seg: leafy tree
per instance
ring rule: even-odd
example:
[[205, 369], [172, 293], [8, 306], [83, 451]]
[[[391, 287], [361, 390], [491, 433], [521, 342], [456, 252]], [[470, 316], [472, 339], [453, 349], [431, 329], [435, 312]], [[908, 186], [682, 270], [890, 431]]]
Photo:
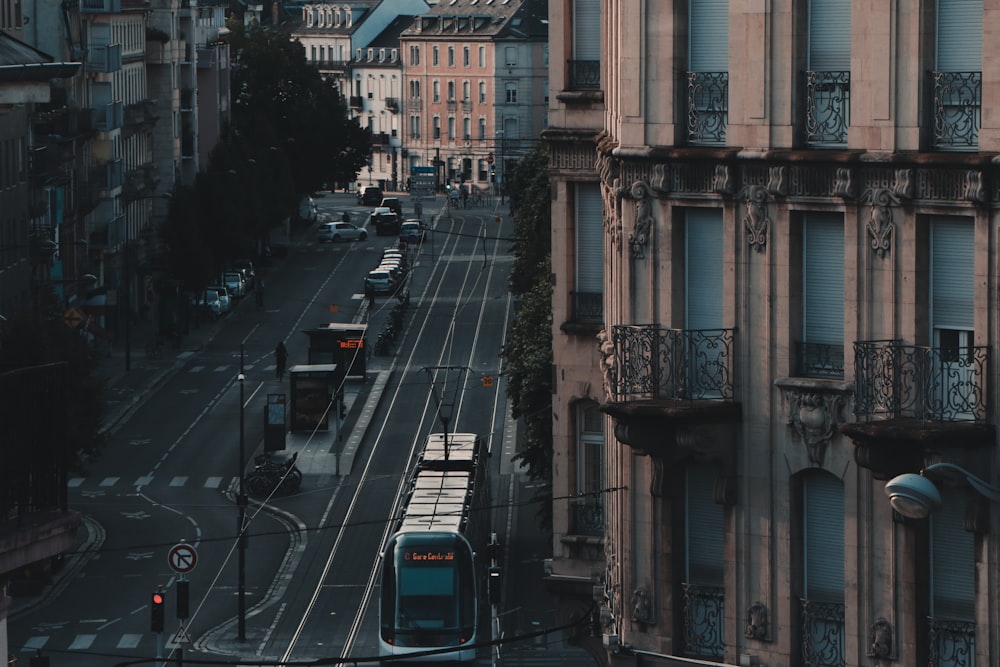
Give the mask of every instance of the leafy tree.
[[518, 295], [527, 292], [536, 284], [551, 251], [551, 215], [550, 184], [547, 171], [548, 152], [544, 145], [539, 146], [515, 164], [509, 171], [507, 181], [510, 192], [511, 209], [514, 214], [515, 227], [514, 242], [515, 260], [511, 270], [510, 285], [511, 292]]

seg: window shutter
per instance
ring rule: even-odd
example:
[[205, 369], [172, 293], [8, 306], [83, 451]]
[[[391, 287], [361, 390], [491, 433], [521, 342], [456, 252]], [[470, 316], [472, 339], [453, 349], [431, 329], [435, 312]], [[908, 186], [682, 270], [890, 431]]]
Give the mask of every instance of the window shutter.
[[689, 70], [697, 72], [728, 72], [728, 0], [691, 0], [689, 8]]
[[808, 69], [815, 71], [850, 71], [851, 33], [851, 17], [850, 8], [851, 0], [809, 0], [809, 55]]
[[576, 283], [576, 291], [598, 294], [603, 293], [603, 242], [604, 236], [602, 210], [603, 212], [603, 203], [598, 186], [594, 184], [579, 184], [576, 188]]
[[803, 220], [803, 281], [804, 325], [803, 340], [808, 343], [817, 343], [833, 345], [843, 345], [844, 295], [844, 237], [843, 224], [839, 215], [822, 215], [810, 214]]
[[722, 213], [721, 209], [687, 209], [685, 230], [686, 240], [686, 308], [685, 329], [717, 329], [722, 327]]
[[974, 227], [970, 220], [955, 218], [938, 218], [932, 222], [931, 237], [931, 291], [932, 321], [935, 328], [972, 330], [974, 326], [974, 268]]
[[975, 616], [974, 606], [975, 596], [975, 549], [974, 534], [964, 529], [964, 514], [968, 498], [967, 493], [955, 488], [941, 488], [942, 507], [931, 515], [931, 535], [932, 617], [956, 620], [973, 620]]
[[600, 61], [600, 0], [575, 0], [573, 7], [573, 27], [574, 31], [573, 38], [574, 53], [573, 58], [577, 60], [588, 61]]
[[809, 473], [803, 480], [805, 573], [804, 595], [807, 599], [831, 602], [844, 602], [844, 509], [842, 484], [839, 480], [825, 472]]
[[722, 586], [724, 582], [724, 508], [714, 501], [714, 488], [717, 476], [715, 467], [708, 464], [691, 464], [686, 469], [686, 517], [687, 573], [686, 577], [687, 583]]
[[936, 66], [936, 71], [949, 72], [982, 71], [983, 0], [938, 0]]

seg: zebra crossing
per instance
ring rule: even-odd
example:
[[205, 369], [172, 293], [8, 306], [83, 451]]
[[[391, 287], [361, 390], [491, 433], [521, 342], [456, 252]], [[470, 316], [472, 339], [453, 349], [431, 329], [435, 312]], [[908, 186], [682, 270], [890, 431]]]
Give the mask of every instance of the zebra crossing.
[[142, 475], [135, 478], [124, 479], [118, 476], [109, 476], [101, 478], [77, 477], [70, 478], [67, 483], [70, 490], [76, 489], [85, 494], [89, 492], [105, 492], [121, 489], [135, 490], [141, 488], [157, 486], [164, 486], [176, 489], [187, 488], [200, 488], [208, 490], [223, 490], [238, 482], [236, 476], [215, 476], [193, 477], [185, 475], [169, 476]]
[[[36, 654], [44, 650], [61, 651], [87, 651], [97, 648], [108, 650], [112, 647], [116, 650], [125, 650], [134, 651], [145, 641], [151, 652], [154, 650], [156, 639], [152, 636], [135, 633], [125, 633], [117, 634], [105, 632], [101, 633], [87, 632], [73, 635], [68, 644], [64, 646], [58, 645], [57, 640], [53, 640], [52, 635], [42, 634], [31, 636], [20, 648], [21, 653]], [[174, 637], [169, 634], [164, 637], [167, 649], [175, 647]], [[36, 629], [45, 630], [44, 626]]]

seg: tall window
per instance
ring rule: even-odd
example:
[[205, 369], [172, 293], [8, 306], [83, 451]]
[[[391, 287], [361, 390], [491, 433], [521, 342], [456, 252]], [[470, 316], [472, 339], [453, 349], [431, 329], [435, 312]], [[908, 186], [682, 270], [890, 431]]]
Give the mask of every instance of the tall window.
[[507, 82], [505, 85], [505, 100], [507, 104], [516, 104], [518, 95], [517, 84], [516, 82]]
[[725, 132], [728, 119], [728, 0], [691, 0], [689, 10], [689, 41], [689, 68], [687, 86], [687, 99], [688, 139], [692, 144], [705, 145], [720, 145], [725, 143]]
[[471, 83], [468, 81], [463, 81], [463, 95], [462, 100], [467, 102], [470, 101], [471, 87]]
[[808, 13], [808, 32], [806, 86], [806, 142], [818, 147], [841, 147], [846, 145], [850, 106], [851, 0], [809, 0]]
[[600, 4], [600, 0], [573, 0], [572, 7], [573, 53], [569, 65], [567, 85], [570, 90], [599, 90], [601, 86], [600, 81]]
[[803, 317], [802, 341], [798, 351], [798, 376], [843, 378], [844, 326], [844, 231], [842, 217], [838, 214], [809, 213], [804, 217], [802, 227], [802, 289]]
[[479, 104], [486, 104], [486, 81], [481, 81], [478, 86], [479, 92]]
[[939, 0], [936, 4], [937, 10], [935, 56], [935, 70], [933, 74], [934, 125], [933, 134], [935, 147], [951, 150], [974, 150], [978, 148], [978, 133], [981, 126], [982, 76], [983, 0]]
[[723, 235], [722, 210], [714, 208], [691, 208], [685, 212], [685, 299], [684, 346], [676, 351], [677, 361], [683, 362], [683, 372], [675, 374], [671, 381], [679, 383], [671, 390], [679, 395], [701, 398], [719, 398], [728, 390], [727, 374], [719, 371], [728, 367], [730, 361], [723, 324]]
[[448, 67], [455, 67], [455, 50], [453, 46], [448, 46]]
[[471, 118], [465, 117], [463, 120], [463, 139], [467, 141], [471, 140]]
[[447, 97], [448, 101], [455, 101], [455, 85], [454, 81], [448, 81], [447, 86]]
[[964, 529], [964, 515], [969, 495], [960, 489], [946, 487], [941, 489], [942, 507], [930, 516], [930, 594], [929, 642], [930, 664], [936, 667], [974, 667], [976, 578], [975, 534]]
[[420, 115], [410, 115], [410, 137], [415, 139], [419, 138], [421, 134], [420, 127]]
[[586, 400], [575, 407], [577, 419], [576, 472], [576, 497], [572, 506], [572, 533], [580, 535], [599, 535], [603, 533], [604, 517], [604, 459], [603, 455], [604, 441], [603, 426], [604, 420], [597, 404]]
[[433, 139], [441, 139], [441, 125], [439, 116], [434, 116], [433, 121], [433, 126], [432, 131]]
[[420, 59], [419, 57], [420, 49], [418, 45], [410, 45], [410, 65], [415, 66], [420, 64]]
[[448, 138], [452, 140], [456, 138], [456, 121], [455, 117], [451, 116], [448, 119]]
[[713, 464], [691, 464], [685, 468], [684, 491], [685, 495], [684, 540], [685, 549], [684, 608], [683, 620], [685, 641], [684, 651], [687, 656], [722, 659], [724, 652], [724, 539], [725, 531], [723, 506], [715, 502], [714, 490], [718, 473]]
[[484, 117], [480, 117], [478, 121], [478, 139], [482, 140], [486, 139], [486, 120]]
[[440, 102], [440, 83], [438, 80], [434, 80], [432, 84], [432, 96], [433, 102]]
[[834, 667], [845, 664], [845, 646], [844, 623], [845, 618], [844, 537], [844, 509], [843, 486], [840, 480], [825, 471], [811, 470], [802, 475], [801, 485], [802, 537], [802, 643], [803, 659], [806, 665], [827, 665]]
[[420, 100], [420, 81], [417, 79], [410, 79], [409, 84], [410, 98], [416, 100]]
[[603, 203], [598, 184], [580, 183], [575, 187], [574, 213], [575, 235], [575, 264], [576, 268], [575, 285], [572, 302], [573, 311], [571, 315], [573, 321], [599, 323], [603, 321], [603, 284], [604, 252]]
[[470, 47], [466, 46], [463, 49], [463, 64], [466, 68], [470, 66]]
[[483, 45], [478, 48], [479, 60], [479, 68], [486, 68], [486, 49]]
[[439, 46], [432, 46], [432, 66], [439, 66]]

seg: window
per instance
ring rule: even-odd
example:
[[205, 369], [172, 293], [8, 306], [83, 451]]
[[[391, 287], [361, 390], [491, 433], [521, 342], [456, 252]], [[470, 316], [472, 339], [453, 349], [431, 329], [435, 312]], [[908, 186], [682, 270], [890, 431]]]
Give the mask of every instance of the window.
[[722, 344], [723, 306], [723, 226], [721, 209], [709, 208], [692, 208], [685, 211], [685, 248], [684, 267], [685, 289], [685, 346], [683, 350], [684, 372], [675, 379], [683, 384], [676, 387], [676, 391], [701, 398], [719, 398], [728, 390], [725, 380], [717, 375], [716, 371], [729, 365], [727, 346]]
[[438, 80], [434, 80], [432, 86], [433, 91], [432, 94], [433, 102], [440, 102], [440, 83]]
[[453, 46], [448, 46], [448, 67], [455, 67], [455, 50]]
[[517, 82], [507, 82], [505, 85], [505, 100], [507, 104], [517, 104]]
[[411, 45], [410, 50], [410, 65], [415, 66], [420, 64], [420, 50], [419, 46], [415, 45]]
[[467, 141], [471, 140], [471, 118], [465, 117], [463, 120], [463, 140]]
[[451, 116], [448, 119], [448, 138], [452, 140], [456, 138], [456, 121], [455, 117]]
[[802, 226], [802, 292], [803, 314], [802, 342], [798, 351], [798, 375], [805, 377], [823, 377], [844, 378], [844, 228], [840, 214], [809, 213], [804, 216]]
[[844, 622], [845, 617], [844, 536], [844, 509], [843, 486], [841, 481], [826, 471], [813, 469], [801, 475], [801, 553], [802, 564], [801, 599], [802, 609], [801, 622], [803, 661], [809, 665], [846, 665]]
[[447, 92], [448, 98], [447, 96], [448, 101], [455, 101], [455, 81], [448, 81], [447, 86]]
[[432, 66], [439, 66], [439, 46], [432, 46]]
[[463, 81], [463, 95], [462, 100], [466, 102], [470, 102], [471, 84], [469, 81]]
[[808, 8], [808, 33], [806, 85], [806, 140], [809, 145], [820, 147], [846, 147], [850, 106], [851, 0], [810, 0]]
[[572, 0], [572, 46], [573, 50], [572, 58], [568, 63], [569, 67], [567, 85], [570, 90], [600, 90], [600, 0]]
[[486, 120], [484, 117], [480, 117], [478, 121], [478, 139], [482, 140], [486, 139]]
[[466, 68], [470, 66], [470, 47], [466, 46], [463, 49], [463, 64]]
[[415, 139], [419, 138], [421, 134], [420, 129], [420, 115], [410, 115], [410, 137]]
[[930, 543], [930, 585], [929, 652], [934, 658], [929, 662], [936, 667], [972, 667], [972, 647], [975, 643], [976, 558], [975, 553], [975, 534], [965, 529], [965, 511], [969, 497], [961, 488], [941, 487], [942, 506], [929, 517]]
[[486, 104], [486, 81], [481, 81], [478, 86], [479, 92], [479, 104]]
[[576, 497], [571, 506], [571, 530], [574, 535], [599, 535], [603, 534], [604, 518], [604, 500], [602, 491], [605, 487], [603, 453], [604, 443], [603, 416], [597, 404], [591, 401], [584, 401], [575, 406], [577, 439], [576, 448]]
[[696, 145], [724, 145], [728, 111], [728, 0], [706, 0], [691, 3], [688, 19], [688, 40], [687, 107], [688, 141]]
[[684, 611], [683, 618], [685, 643], [684, 655], [720, 659], [724, 658], [724, 542], [725, 528], [723, 507], [715, 502], [714, 493], [718, 472], [712, 464], [691, 464], [686, 467], [684, 475], [685, 510], [684, 521], [685, 571], [683, 589]]
[[516, 66], [518, 61], [517, 56], [517, 48], [513, 46], [505, 46], [505, 65], [508, 67], [512, 67]]
[[575, 280], [575, 289], [572, 295], [572, 309], [571, 317], [573, 322], [587, 322], [597, 324], [603, 322], [603, 283], [604, 253], [603, 202], [597, 183], [580, 183], [575, 188], [574, 196]]
[[935, 70], [933, 74], [933, 140], [935, 147], [950, 150], [975, 150], [978, 146], [978, 133], [981, 126], [982, 91], [983, 0], [938, 0], [937, 7], [935, 58]]
[[434, 116], [433, 121], [433, 126], [432, 133], [433, 139], [441, 139], [441, 131], [440, 116]]
[[479, 59], [479, 68], [486, 68], [486, 50], [484, 46], [480, 46], [478, 49]]
[[420, 100], [420, 81], [417, 79], [411, 79], [409, 82], [409, 86], [410, 98], [416, 100]]

